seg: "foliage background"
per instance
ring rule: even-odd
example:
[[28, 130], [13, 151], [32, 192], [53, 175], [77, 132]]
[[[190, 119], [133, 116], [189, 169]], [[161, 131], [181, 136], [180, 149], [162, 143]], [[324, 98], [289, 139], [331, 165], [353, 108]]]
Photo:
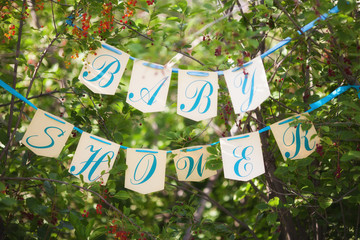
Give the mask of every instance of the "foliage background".
[[[0, 78], [32, 101], [38, 107], [61, 117], [88, 132], [128, 146], [167, 150], [215, 142], [221, 137], [255, 131], [296, 113], [307, 111], [309, 105], [342, 85], [359, 84], [360, 57], [359, 32], [359, 5], [354, 1], [281, 1], [276, 0], [254, 1], [174, 1], [138, 1], [52, 0], [12, 1], [0, 1]], [[360, 215], [359, 166], [360, 152], [360, 105], [356, 92], [352, 89], [311, 114], [312, 119], [322, 140], [316, 151], [309, 158], [293, 161], [284, 161], [270, 132], [261, 133], [266, 173], [248, 182], [240, 182], [223, 179], [219, 146], [208, 150], [213, 154], [207, 167], [220, 170], [216, 176], [199, 183], [177, 182], [175, 170], [170, 158], [167, 167], [166, 187], [163, 191], [147, 195], [142, 195], [124, 189], [125, 153], [120, 151], [107, 185], [85, 184], [67, 172], [80, 136], [75, 130], [58, 159], [38, 157], [19, 143], [34, 113], [33, 109], [0, 88], [0, 146], [1, 150], [0, 205], [0, 239], [249, 239], [357, 239], [359, 235]], [[272, 95], [262, 106], [241, 118], [233, 113], [224, 78], [220, 78], [218, 118], [198, 123], [176, 116], [177, 74], [173, 74], [166, 113], [143, 114], [125, 103], [132, 65], [130, 60], [117, 92], [113, 97], [94, 94], [81, 84], [77, 78], [87, 53], [97, 48], [101, 39], [139, 59], [162, 64], [168, 63], [174, 56], [178, 56], [174, 66], [182, 69], [223, 70], [239, 65], [262, 53], [286, 37], [294, 38], [291, 43], [264, 59], [265, 66]], [[298, 35], [297, 30], [337, 4], [341, 10], [306, 34]], [[72, 22], [85, 31], [70, 26]]]

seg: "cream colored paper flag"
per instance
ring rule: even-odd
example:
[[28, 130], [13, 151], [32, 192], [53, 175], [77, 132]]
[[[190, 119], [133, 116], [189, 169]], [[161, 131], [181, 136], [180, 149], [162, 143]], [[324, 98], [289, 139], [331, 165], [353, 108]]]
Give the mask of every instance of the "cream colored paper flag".
[[197, 181], [195, 182], [201, 181], [211, 176], [215, 175], [218, 172], [214, 170], [206, 169], [205, 164], [206, 166], [207, 158], [211, 155], [207, 150], [207, 146], [195, 146], [197, 147], [185, 148], [171, 151], [174, 155], [175, 153], [174, 162], [178, 178], [178, 180], [183, 181]]
[[57, 117], [38, 108], [26, 132], [21, 141], [24, 145], [37, 155], [42, 156], [57, 158], [61, 152], [74, 126], [60, 118]]
[[195, 121], [199, 121], [211, 118], [216, 116], [217, 114], [218, 84], [218, 74], [215, 72], [191, 71], [185, 70], [179, 70], [178, 77], [178, 92], [177, 113], [182, 116], [191, 119]]
[[266, 76], [266, 74], [261, 57], [260, 56], [253, 59], [251, 62], [247, 63], [245, 67], [235, 68], [224, 71], [224, 75], [231, 99], [233, 106], [235, 114], [239, 114], [256, 109], [263, 102], [270, 96], [270, 92]]
[[168, 67], [146, 62], [141, 60], [135, 60], [133, 68], [126, 102], [144, 113], [149, 112], [159, 112], [165, 110], [167, 97], [170, 84], [172, 69]]
[[134, 149], [128, 148], [127, 150], [126, 163], [128, 167], [125, 173], [125, 188], [144, 194], [160, 191], [164, 189], [165, 178], [166, 158], [166, 151], [157, 151], [141, 149]]
[[109, 172], [112, 168], [119, 150], [120, 149], [120, 145], [109, 141], [105, 139], [83, 132], [82, 134], [75, 153], [68, 172], [79, 178], [83, 174], [83, 179], [85, 183], [90, 183], [95, 181], [100, 182], [105, 185], [107, 181], [109, 176]]
[[290, 126], [291, 122], [295, 119], [302, 120], [307, 120], [308, 114], [299, 114], [276, 123], [271, 125], [270, 127], [284, 159], [301, 159], [306, 157], [316, 150], [316, 144], [320, 142], [318, 137], [315, 128], [311, 122], [311, 128], [305, 131], [301, 128], [303, 123], [298, 123], [294, 126]]
[[89, 53], [85, 63], [79, 76], [79, 80], [84, 84], [91, 90], [96, 93], [101, 94], [114, 95], [116, 91], [118, 86], [127, 64], [129, 57], [127, 53], [123, 52], [118, 49], [107, 44], [103, 43], [101, 48], [96, 50], [95, 53]]
[[221, 138], [220, 141], [222, 155], [224, 174], [225, 178], [230, 179], [242, 181], [247, 181], [265, 173], [264, 161], [263, 157], [259, 132], [253, 132], [247, 134], [238, 136], [225, 138]]

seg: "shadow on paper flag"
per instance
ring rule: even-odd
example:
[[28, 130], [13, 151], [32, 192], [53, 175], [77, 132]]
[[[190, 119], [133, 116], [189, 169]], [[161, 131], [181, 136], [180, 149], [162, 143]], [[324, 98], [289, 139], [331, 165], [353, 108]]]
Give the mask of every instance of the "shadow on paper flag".
[[207, 146], [194, 146], [194, 147], [175, 150], [171, 152], [176, 155], [173, 158], [178, 178], [178, 180], [183, 181], [197, 181], [195, 182], [201, 181], [214, 175], [218, 172], [214, 170], [206, 169], [205, 164], [206, 166], [207, 158], [211, 155], [207, 150]]
[[215, 117], [217, 114], [218, 84], [218, 74], [214, 72], [192, 71], [186, 70], [179, 70], [178, 77], [178, 88], [177, 111], [178, 114], [184, 117], [195, 121], [199, 121]]
[[166, 156], [166, 151], [157, 151], [141, 149], [135, 149], [127, 148], [126, 163], [128, 167], [125, 173], [125, 188], [144, 194], [160, 191], [164, 189], [165, 178]]
[[134, 107], [139, 110], [145, 113], [150, 112], [159, 112], [165, 110], [167, 97], [170, 84], [172, 69], [165, 66], [155, 64], [146, 62], [141, 60], [135, 60], [134, 63], [126, 102]]
[[247, 181], [265, 173], [264, 161], [263, 157], [259, 132], [254, 132], [243, 135], [225, 138], [220, 138], [220, 143], [222, 155], [224, 174], [225, 178], [234, 180], [243, 181]]
[[304, 131], [302, 128], [302, 122], [296, 123], [295, 127], [290, 124], [295, 120], [307, 120], [309, 115], [307, 114], [299, 114], [276, 123], [271, 125], [271, 129], [276, 141], [279, 148], [284, 159], [301, 159], [306, 157], [316, 150], [316, 144], [320, 142], [317, 133], [313, 124], [309, 130]]
[[127, 64], [129, 58], [128, 54], [123, 52], [118, 49], [107, 44], [103, 43], [101, 48], [96, 50], [95, 53], [89, 53], [79, 76], [79, 80], [91, 90], [95, 93], [101, 94], [114, 95], [116, 91]]
[[256, 109], [263, 102], [270, 96], [270, 92], [263, 63], [260, 56], [250, 62], [246, 64], [248, 66], [235, 68], [224, 71], [224, 75], [231, 99], [233, 106], [235, 114], [239, 114]]
[[107, 181], [109, 176], [109, 172], [112, 168], [119, 150], [120, 149], [120, 145], [109, 141], [105, 139], [83, 132], [82, 134], [75, 153], [68, 172], [79, 178], [83, 174], [83, 179], [85, 183], [90, 183], [95, 181], [100, 182], [105, 185]]
[[28, 148], [37, 155], [42, 156], [57, 158], [62, 150], [74, 126], [60, 118], [57, 117], [38, 108], [21, 142]]

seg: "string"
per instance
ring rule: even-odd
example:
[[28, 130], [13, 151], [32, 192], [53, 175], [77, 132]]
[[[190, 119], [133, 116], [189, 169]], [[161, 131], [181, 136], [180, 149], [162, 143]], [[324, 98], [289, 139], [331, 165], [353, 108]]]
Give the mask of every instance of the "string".
[[[350, 89], [351, 88], [355, 88], [358, 92], [358, 96], [360, 100], [360, 85], [347, 85], [345, 86], [341, 86], [339, 87], [331, 93], [323, 98], [315, 102], [310, 104], [310, 109], [305, 112], [305, 113], [309, 113], [324, 105], [325, 104], [336, 97]], [[10, 93], [37, 110], [38, 108], [27, 99], [10, 86], [0, 79], [0, 86], [2, 87]], [[265, 127], [259, 130], [258, 129], [259, 133], [262, 133], [270, 130], [272, 128], [269, 126], [265, 126]], [[77, 131], [81, 134], [84, 133], [82, 132], [84, 131], [77, 127], [72, 128]], [[221, 142], [219, 141], [208, 144], [203, 144], [206, 145], [213, 146], [218, 144]], [[128, 149], [129, 147], [121, 145], [120, 146], [121, 149]], [[166, 153], [172, 153], [171, 149]]]
[[[316, 23], [321, 20], [324, 20], [328, 18], [330, 14], [335, 14], [339, 12], [338, 6], [335, 6], [326, 13], [322, 15], [321, 15], [317, 18], [303, 27], [302, 26], [301, 31], [297, 31], [299, 35], [306, 32], [316, 26]], [[292, 40], [294, 40], [289, 37], [287, 37], [279, 42], [279, 43], [262, 54], [261, 55], [261, 59], [263, 59], [274, 52], [291, 42]], [[82, 29], [73, 24], [74, 19], [74, 15], [69, 15], [65, 21], [69, 26], [76, 27], [82, 31]], [[174, 73], [178, 73], [180, 69], [176, 68], [172, 68], [172, 72]], [[215, 71], [219, 76], [224, 75], [224, 71]], [[244, 63], [242, 67], [246, 66], [251, 64], [251, 62], [246, 62], [248, 63]], [[137, 60], [135, 57], [129, 56], [130, 59], [134, 61]]]

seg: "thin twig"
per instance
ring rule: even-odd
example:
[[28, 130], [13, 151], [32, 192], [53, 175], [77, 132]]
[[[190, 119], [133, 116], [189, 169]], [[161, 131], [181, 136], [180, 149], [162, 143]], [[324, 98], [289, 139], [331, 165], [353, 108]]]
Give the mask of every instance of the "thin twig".
[[[23, 17], [22, 19], [21, 17], [19, 25], [18, 38], [16, 48], [15, 61], [14, 68], [13, 79], [12, 88], [16, 90], [17, 78], [18, 63], [19, 64], [18, 58], [20, 54], [20, 50], [22, 35], [22, 31], [24, 23]], [[12, 122], [13, 118], [13, 112], [15, 97], [13, 94], [11, 97], [10, 111], [8, 124], [8, 128], [7, 133], [8, 137], [10, 137], [11, 131]], [[23, 0], [22, 15], [23, 15], [25, 10], [25, 6], [26, 0]]]
[[52, 14], [53, 22], [55, 30], [55, 33], [57, 33], [57, 29], [55, 19], [54, 13], [53, 2], [51, 1], [50, 0], [51, 4]]

